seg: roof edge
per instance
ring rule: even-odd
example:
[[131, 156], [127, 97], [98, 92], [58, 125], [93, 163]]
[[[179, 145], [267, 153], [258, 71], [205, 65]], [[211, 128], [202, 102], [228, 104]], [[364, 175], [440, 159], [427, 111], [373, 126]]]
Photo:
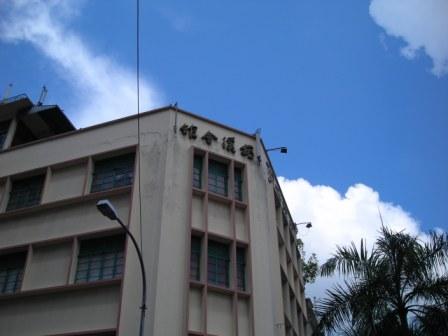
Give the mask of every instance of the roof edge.
[[[13, 147], [8, 148], [2, 151], [0, 151], [0, 155], [4, 153], [20, 149], [26, 147], [31, 146], [36, 144], [54, 140], [68, 136], [84, 132], [93, 130], [99, 128], [109, 126], [118, 123], [154, 114], [171, 110], [179, 112], [184, 114], [215, 125], [226, 129], [245, 136], [255, 139], [255, 135], [233, 128], [229, 126], [212, 120], [201, 116], [180, 108], [173, 105], [168, 105], [157, 108], [136, 114], [131, 115], [101, 123], [86, 127], [77, 129], [63, 133], [37, 140]], [[69, 121], [71, 120], [67, 118]]]

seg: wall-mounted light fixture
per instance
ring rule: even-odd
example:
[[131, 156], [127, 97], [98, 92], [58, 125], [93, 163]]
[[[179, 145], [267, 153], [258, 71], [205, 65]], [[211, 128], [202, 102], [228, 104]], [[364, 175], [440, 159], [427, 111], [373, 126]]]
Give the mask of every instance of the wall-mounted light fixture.
[[296, 226], [303, 225], [307, 228], [310, 229], [312, 227], [312, 223], [310, 222], [301, 222], [299, 223], [295, 223]]
[[280, 153], [286, 154], [288, 151], [287, 147], [281, 146], [283, 147], [278, 147], [274, 148], [266, 149], [266, 152], [273, 151], [280, 151]]

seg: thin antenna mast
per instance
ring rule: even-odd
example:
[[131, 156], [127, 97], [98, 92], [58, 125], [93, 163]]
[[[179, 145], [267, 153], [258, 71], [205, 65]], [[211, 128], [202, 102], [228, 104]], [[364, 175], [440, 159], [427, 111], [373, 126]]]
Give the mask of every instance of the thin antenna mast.
[[43, 85], [39, 99], [37, 105], [42, 105], [47, 95], [48, 91], [45, 85]]

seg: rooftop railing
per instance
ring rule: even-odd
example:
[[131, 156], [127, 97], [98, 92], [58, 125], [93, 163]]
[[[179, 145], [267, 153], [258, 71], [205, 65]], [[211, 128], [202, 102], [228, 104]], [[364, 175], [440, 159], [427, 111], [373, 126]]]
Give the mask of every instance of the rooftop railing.
[[5, 98], [0, 100], [0, 104], [6, 104], [10, 103], [23, 99], [28, 99], [28, 96], [25, 94], [21, 94], [7, 98]]

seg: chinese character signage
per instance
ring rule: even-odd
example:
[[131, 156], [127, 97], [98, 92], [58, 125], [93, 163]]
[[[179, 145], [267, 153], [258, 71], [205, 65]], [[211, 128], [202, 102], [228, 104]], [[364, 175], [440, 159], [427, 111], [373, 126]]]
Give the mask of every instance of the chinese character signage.
[[[184, 137], [188, 137], [188, 139], [196, 140], [198, 136], [197, 133], [198, 127], [193, 125], [183, 124], [179, 129], [181, 133]], [[235, 137], [223, 137], [222, 142], [222, 148], [229, 153], [234, 154], [237, 152], [235, 142]], [[250, 160], [253, 160], [255, 156], [254, 153], [254, 147], [251, 145], [245, 144], [239, 147], [240, 155]], [[218, 141], [218, 139], [216, 135], [209, 131], [202, 135], [200, 139], [206, 143], [209, 146]]]

